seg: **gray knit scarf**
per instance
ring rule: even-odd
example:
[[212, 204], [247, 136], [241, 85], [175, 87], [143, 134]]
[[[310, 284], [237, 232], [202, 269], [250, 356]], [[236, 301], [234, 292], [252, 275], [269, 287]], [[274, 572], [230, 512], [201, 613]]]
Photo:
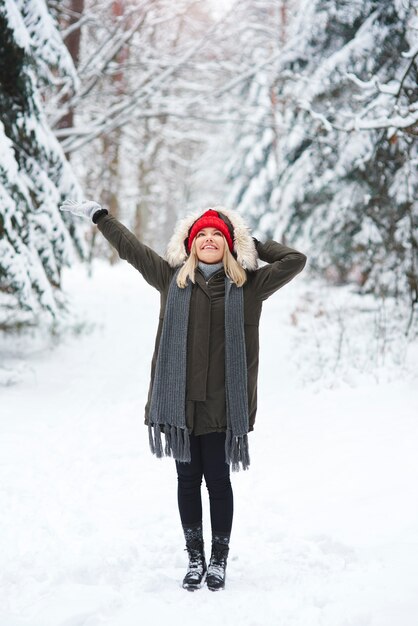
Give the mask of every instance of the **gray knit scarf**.
[[[152, 453], [158, 457], [171, 456], [178, 461], [187, 463], [191, 461], [189, 436], [185, 417], [186, 397], [187, 338], [192, 283], [190, 281], [185, 288], [179, 288], [176, 282], [178, 269], [172, 280], [169, 288], [152, 389], [149, 413], [149, 440]], [[249, 421], [248, 416], [247, 371], [244, 326], [243, 290], [225, 277], [225, 381], [227, 429], [225, 447], [225, 462], [231, 465], [231, 470], [248, 469], [250, 462], [248, 444]], [[165, 444], [163, 448], [161, 432], [165, 434]], [[207, 275], [204, 266], [202, 272]]]

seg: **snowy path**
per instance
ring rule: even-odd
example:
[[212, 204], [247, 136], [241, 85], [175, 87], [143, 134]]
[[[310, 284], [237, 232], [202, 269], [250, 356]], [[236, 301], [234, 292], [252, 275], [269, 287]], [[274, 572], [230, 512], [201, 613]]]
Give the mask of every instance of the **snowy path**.
[[[252, 466], [249, 472], [234, 474], [235, 517], [226, 591], [214, 594], [205, 589], [190, 595], [179, 587], [186, 563], [176, 504], [176, 479], [172, 460], [157, 461], [149, 452], [143, 414], [158, 308], [158, 297], [126, 263], [110, 268], [98, 261], [91, 283], [80, 266], [66, 273], [66, 286], [89, 320], [98, 322], [90, 334], [68, 339], [56, 349], [31, 353], [23, 382], [1, 390], [0, 449], [1, 478], [0, 491], [0, 626], [132, 626], [166, 623], [174, 625], [307, 626], [416, 626], [418, 609], [418, 458], [417, 391], [409, 379], [379, 385], [367, 383], [321, 391], [300, 381], [298, 359], [303, 358], [304, 341], [298, 342], [298, 327], [290, 325], [290, 314], [305, 291], [304, 279], [300, 277], [265, 304], [261, 337], [260, 407], [255, 430], [250, 439]], [[209, 545], [208, 509], [205, 499], [206, 540]]]

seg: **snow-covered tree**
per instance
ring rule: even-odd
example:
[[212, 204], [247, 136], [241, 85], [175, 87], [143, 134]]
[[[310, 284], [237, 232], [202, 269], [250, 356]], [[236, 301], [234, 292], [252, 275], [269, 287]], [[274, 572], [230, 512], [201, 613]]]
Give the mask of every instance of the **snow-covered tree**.
[[[79, 26], [81, 38], [78, 72], [81, 86], [71, 95], [67, 84], [48, 101], [48, 113], [65, 150], [82, 180], [87, 193], [101, 201], [132, 227], [150, 244], [161, 249], [178, 215], [191, 205], [224, 202], [226, 198], [221, 166], [229, 149], [230, 139], [243, 120], [248, 120], [247, 131], [243, 128], [244, 145], [249, 125], [254, 132], [251, 148], [257, 146], [260, 134], [266, 139], [264, 124], [271, 126], [270, 77], [261, 75], [277, 49], [278, 15], [285, 10], [274, 0], [247, 0], [236, 2], [218, 21], [211, 16], [208, 3], [198, 0], [184, 0], [174, 3], [163, 0], [66, 0], [62, 3], [49, 1], [62, 26], [65, 40]], [[260, 106], [260, 89], [265, 95], [265, 106]], [[72, 120], [70, 126], [63, 126], [62, 119]], [[271, 149], [274, 139], [270, 131], [268, 139]], [[79, 23], [68, 21], [77, 14]], [[255, 103], [248, 98], [249, 90]]]
[[267, 73], [260, 71], [242, 90], [241, 95], [246, 98], [253, 108], [254, 114], [243, 123], [235, 140], [235, 148], [229, 162], [225, 166], [226, 175], [229, 186], [229, 191], [226, 201], [227, 206], [239, 207], [257, 234], [267, 232], [263, 228], [263, 217], [268, 211], [277, 176], [276, 130], [274, 112], [274, 104], [271, 99], [272, 79]]
[[140, 237], [160, 248], [177, 215], [186, 205], [189, 163], [198, 136], [184, 111], [190, 93], [194, 98], [193, 81], [198, 72], [188, 65], [204, 45], [210, 18], [202, 2], [188, 0], [172, 3], [165, 0], [103, 0], [99, 2], [67, 0], [61, 4], [50, 0], [50, 5], [60, 24], [65, 41], [79, 29], [77, 65], [80, 86], [72, 93], [64, 82], [59, 91], [48, 98], [48, 116], [88, 195], [100, 201], [135, 230]]
[[241, 84], [236, 93], [236, 102], [245, 102], [245, 108], [240, 109], [244, 119], [235, 129], [232, 154], [225, 166], [225, 174], [229, 189], [226, 202], [229, 206], [237, 207], [245, 216], [258, 235], [269, 236], [273, 234], [269, 218], [271, 207], [271, 197], [276, 185], [278, 173], [277, 135], [283, 132], [281, 103], [277, 100], [276, 75], [273, 62], [265, 63], [278, 57], [287, 37], [288, 23], [296, 4], [295, 0], [282, 0], [281, 2], [265, 1], [241, 3], [240, 9], [244, 14], [237, 24], [246, 24], [245, 30], [239, 29], [238, 36], [234, 38], [240, 41], [239, 49], [245, 50], [255, 68]]
[[271, 207], [271, 226], [275, 226], [277, 237], [287, 237], [307, 251], [311, 267], [327, 272], [338, 281], [355, 280], [364, 291], [408, 297], [413, 304], [418, 300], [417, 235], [418, 208], [417, 91], [417, 3], [413, 0], [353, 0], [341, 2], [334, 0], [303, 0], [295, 23], [292, 36], [283, 51], [277, 70], [280, 81], [279, 95], [289, 103], [283, 120], [288, 129], [279, 143], [280, 168]]
[[61, 268], [74, 254], [74, 241], [79, 252], [83, 254], [84, 242], [72, 224], [67, 228], [58, 209], [59, 202], [66, 197], [80, 197], [81, 193], [73, 173], [56, 138], [48, 125], [39, 93], [39, 85], [54, 82], [54, 76], [60, 74], [70, 81], [77, 80], [71, 60], [43, 0], [4, 0], [0, 5], [0, 311], [2, 328], [15, 327], [21, 323], [37, 323], [40, 314], [48, 312], [50, 321], [55, 318], [63, 302], [61, 291]]

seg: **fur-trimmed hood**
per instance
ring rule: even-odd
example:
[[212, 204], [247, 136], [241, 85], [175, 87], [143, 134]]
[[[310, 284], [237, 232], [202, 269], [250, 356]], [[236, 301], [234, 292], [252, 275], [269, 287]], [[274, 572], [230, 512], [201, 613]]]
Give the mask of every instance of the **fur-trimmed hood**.
[[257, 262], [258, 256], [252, 236], [248, 227], [242, 217], [235, 211], [219, 206], [215, 206], [193, 212], [178, 221], [173, 234], [167, 246], [166, 259], [170, 266], [174, 268], [182, 265], [187, 260], [187, 255], [185, 244], [190, 229], [193, 224], [203, 213], [209, 209], [222, 213], [228, 218], [232, 225], [234, 230], [233, 243], [234, 251], [238, 263], [246, 270], [256, 270], [258, 265]]

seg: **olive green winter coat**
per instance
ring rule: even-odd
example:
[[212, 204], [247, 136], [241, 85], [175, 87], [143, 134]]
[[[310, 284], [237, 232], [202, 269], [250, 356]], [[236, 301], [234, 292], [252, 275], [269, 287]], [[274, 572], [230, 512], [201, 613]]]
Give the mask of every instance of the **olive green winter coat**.
[[[225, 395], [224, 284], [225, 275], [222, 269], [206, 282], [202, 273], [197, 269], [191, 297], [188, 333], [187, 360], [186, 423], [191, 432], [196, 435], [226, 431]], [[253, 430], [257, 407], [257, 384], [259, 353], [259, 323], [263, 302], [297, 275], [305, 266], [306, 256], [300, 252], [271, 240], [264, 243], [258, 242], [256, 248], [260, 260], [267, 263], [262, 268], [247, 272], [247, 282], [243, 285], [244, 305], [244, 317], [248, 382], [249, 430]], [[158, 327], [151, 367], [151, 380], [145, 412], [145, 423], [148, 423], [148, 411], [169, 285], [176, 269], [170, 266], [167, 261], [141, 242], [115, 218], [109, 215], [102, 215], [97, 222], [98, 228], [117, 251], [120, 257], [126, 260], [139, 271], [148, 283], [159, 291], [161, 302]]]

